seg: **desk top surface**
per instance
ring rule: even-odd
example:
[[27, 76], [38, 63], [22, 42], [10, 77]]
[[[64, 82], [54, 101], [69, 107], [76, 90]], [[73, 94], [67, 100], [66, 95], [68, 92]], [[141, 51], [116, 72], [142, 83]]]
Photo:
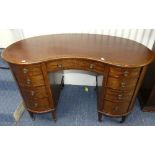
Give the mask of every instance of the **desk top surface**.
[[2, 58], [8, 62], [15, 64], [30, 64], [43, 62], [56, 59], [65, 58], [89, 59], [117, 66], [126, 67], [135, 67], [144, 66], [150, 63], [153, 59], [153, 52], [143, 45], [134, 41], [117, 37], [103, 35], [93, 34], [58, 34], [56, 35], [47, 35], [34, 37], [22, 40], [15, 43], [6, 48], [2, 54]]

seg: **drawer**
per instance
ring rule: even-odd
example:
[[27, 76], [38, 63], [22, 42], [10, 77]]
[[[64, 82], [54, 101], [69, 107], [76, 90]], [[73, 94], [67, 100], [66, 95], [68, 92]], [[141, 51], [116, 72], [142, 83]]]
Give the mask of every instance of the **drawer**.
[[39, 86], [41, 87], [36, 87], [32, 88], [34, 87], [28, 89], [24, 87], [22, 87], [20, 88], [24, 99], [26, 102], [26, 100], [30, 100], [42, 98], [48, 97], [47, 90], [45, 86]]
[[21, 65], [23, 66], [19, 65], [11, 65], [12, 69], [16, 76], [21, 77], [22, 78], [26, 76], [26, 77], [29, 76], [33, 76], [42, 74], [41, 65], [39, 64], [35, 64], [37, 65]]
[[33, 110], [38, 112], [45, 111], [49, 111], [47, 110], [51, 109], [52, 106], [51, 105], [48, 98], [41, 98], [43, 99], [39, 99], [31, 101], [25, 101], [26, 105], [28, 109]]
[[105, 91], [105, 96], [103, 97], [107, 100], [114, 102], [121, 102], [130, 101], [132, 97], [133, 93], [133, 90], [127, 91], [120, 91], [107, 88]]
[[126, 79], [119, 79], [111, 77], [109, 77], [107, 81], [107, 82], [106, 86], [113, 89], [124, 90], [134, 89], [135, 86], [138, 79], [136, 78], [128, 79], [124, 80]]
[[108, 101], [106, 100], [104, 100], [102, 111], [108, 114], [115, 115], [117, 116], [118, 114], [118, 116], [121, 115], [125, 114], [128, 110], [128, 108], [130, 104], [130, 102], [120, 102], [120, 103]]
[[105, 68], [104, 64], [90, 60], [85, 60], [69, 59], [65, 59], [61, 60], [55, 60], [47, 63], [47, 70], [50, 71], [62, 70], [69, 69], [79, 69], [86, 70], [99, 73], [103, 73]]
[[45, 85], [43, 75], [35, 75], [37, 76], [25, 77], [21, 78], [17, 77], [17, 78], [19, 85], [27, 87], [32, 87], [41, 86]]
[[138, 77], [140, 72], [140, 68], [134, 68], [132, 69], [128, 68], [130, 69], [126, 68], [122, 68], [114, 67], [110, 67], [109, 72], [109, 74], [110, 76], [118, 78], [122, 77], [126, 78], [125, 77], [129, 78], [132, 77], [130, 78], [137, 77]]

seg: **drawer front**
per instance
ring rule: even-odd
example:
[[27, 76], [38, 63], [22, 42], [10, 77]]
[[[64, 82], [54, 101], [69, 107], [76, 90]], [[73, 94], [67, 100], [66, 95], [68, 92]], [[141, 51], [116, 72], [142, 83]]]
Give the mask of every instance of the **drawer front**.
[[95, 72], [103, 73], [105, 68], [103, 64], [101, 63], [89, 60], [83, 60], [71, 59], [73, 60], [68, 59], [64, 59], [62, 60], [55, 60], [47, 63], [47, 70], [50, 71], [62, 70], [67, 69], [80, 69], [87, 70]]
[[122, 102], [131, 101], [132, 96], [133, 94], [133, 90], [127, 91], [118, 91], [107, 88], [105, 91], [105, 97], [103, 97], [107, 100], [114, 102]]
[[108, 114], [115, 115], [117, 116], [118, 114], [118, 116], [121, 115], [125, 114], [127, 112], [129, 104], [131, 103], [129, 102], [122, 102], [118, 103], [105, 100], [104, 101], [103, 106], [103, 110], [102, 111]]
[[17, 76], [22, 78], [26, 76], [26, 77], [29, 76], [33, 76], [42, 74], [41, 65], [39, 64], [35, 64], [37, 65], [22, 65], [24, 66], [16, 65], [11, 65], [13, 71]]
[[26, 100], [30, 100], [42, 98], [48, 97], [47, 90], [45, 86], [42, 86], [38, 87], [30, 88], [28, 89], [24, 87], [21, 87], [21, 91], [24, 99], [26, 102]]
[[17, 77], [17, 78], [19, 85], [27, 87], [32, 87], [41, 86], [45, 85], [45, 84], [44, 80], [43, 75], [37, 75], [35, 76], [34, 76], [22, 78]]
[[31, 110], [38, 111], [38, 112], [50, 110], [52, 106], [51, 105], [48, 98], [44, 98], [35, 100], [31, 101], [33, 100], [29, 101], [25, 101], [27, 108]]
[[119, 79], [111, 77], [109, 77], [107, 83], [107, 87], [114, 89], [123, 90], [135, 89], [134, 88], [138, 79], [137, 78], [131, 79], [125, 79], [127, 80], [123, 79]]
[[124, 77], [125, 79], [125, 77], [128, 78], [138, 77], [140, 73], [140, 68], [136, 68], [132, 69], [125, 68], [111, 67], [110, 66], [109, 75], [116, 78]]

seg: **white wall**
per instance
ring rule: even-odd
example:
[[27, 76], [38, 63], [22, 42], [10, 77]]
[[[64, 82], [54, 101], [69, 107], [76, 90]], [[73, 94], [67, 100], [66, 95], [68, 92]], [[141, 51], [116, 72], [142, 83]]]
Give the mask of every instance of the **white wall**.
[[19, 29], [0, 29], [0, 48], [5, 48], [11, 44], [17, 41], [22, 39], [23, 37], [23, 31]]

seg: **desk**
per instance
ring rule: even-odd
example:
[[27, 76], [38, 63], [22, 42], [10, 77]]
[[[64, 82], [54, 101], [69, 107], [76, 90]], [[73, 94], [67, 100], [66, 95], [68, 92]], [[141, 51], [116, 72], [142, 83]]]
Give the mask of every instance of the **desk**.
[[[35, 37], [22, 40], [15, 43], [6, 48], [1, 57], [8, 62], [23, 98], [25, 108], [26, 108], [32, 118], [34, 113], [40, 113], [51, 112], [53, 118], [56, 120], [56, 109], [60, 92], [63, 86], [63, 80], [60, 80], [63, 70], [74, 69], [83, 70], [97, 73], [97, 108], [99, 121], [101, 121], [103, 115], [114, 117], [121, 117], [123, 122], [132, 109], [138, 92], [146, 71], [147, 67], [153, 60], [153, 55], [152, 51], [137, 42], [117, 37], [108, 36], [93, 34], [59, 34], [55, 35], [48, 35]], [[52, 82], [50, 85], [48, 74], [52, 73]]]

